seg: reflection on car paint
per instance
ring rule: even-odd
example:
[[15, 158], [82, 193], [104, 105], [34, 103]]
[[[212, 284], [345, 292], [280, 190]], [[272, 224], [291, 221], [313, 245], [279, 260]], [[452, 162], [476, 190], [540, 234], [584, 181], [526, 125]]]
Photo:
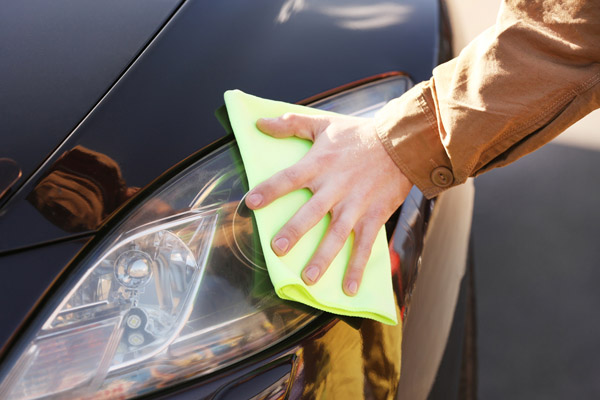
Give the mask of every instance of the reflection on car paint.
[[352, 399], [395, 399], [397, 384], [400, 376], [401, 358], [402, 325], [391, 326], [365, 319], [358, 330], [339, 320], [332, 322], [310, 337], [302, 341], [300, 347], [302, 351], [296, 351], [303, 357], [299, 362], [303, 364], [291, 385], [289, 399], [318, 399], [329, 398]]
[[413, 290], [416, 283], [421, 263], [421, 256], [428, 216], [432, 206], [432, 201], [428, 201], [415, 186], [404, 201], [394, 234], [390, 242], [390, 252], [394, 279], [393, 280], [394, 287], [401, 310], [401, 318], [404, 320], [408, 314]]
[[367, 30], [380, 29], [404, 23], [411, 17], [415, 10], [414, 6], [407, 4], [396, 4], [392, 2], [382, 2], [365, 5], [347, 4], [337, 1], [286, 0], [282, 6], [275, 20], [275, 24], [285, 24], [295, 15], [301, 12], [309, 12], [326, 16], [330, 18], [332, 24], [342, 29], [354, 30], [358, 30], [362, 31]]
[[122, 176], [120, 167], [113, 159], [104, 154], [94, 151], [82, 146], [77, 146], [65, 152], [53, 165], [50, 170], [37, 184], [27, 199], [43, 215], [55, 225], [68, 232], [81, 232], [97, 229], [104, 220], [119, 206], [136, 193], [140, 189], [135, 187], [128, 187]]
[[[283, 350], [259, 369], [252, 367], [252, 372], [227, 383], [210, 397], [217, 399], [235, 398], [236, 392], [231, 387], [250, 390], [243, 385], [248, 382], [248, 386], [255, 389], [256, 382], [261, 382], [266, 387], [260, 391], [261, 396], [245, 393], [247, 397], [265, 399], [324, 399], [328, 398], [353, 399], [395, 399], [400, 373], [401, 359], [402, 325], [390, 326], [365, 319], [358, 330], [340, 320], [331, 319], [291, 348]], [[268, 379], [258, 380], [265, 370], [291, 361], [291, 364], [285, 374], [276, 375]]]
[[17, 163], [13, 160], [9, 158], [0, 158], [0, 200], [6, 195], [13, 186], [20, 178], [22, 176], [22, 172]]

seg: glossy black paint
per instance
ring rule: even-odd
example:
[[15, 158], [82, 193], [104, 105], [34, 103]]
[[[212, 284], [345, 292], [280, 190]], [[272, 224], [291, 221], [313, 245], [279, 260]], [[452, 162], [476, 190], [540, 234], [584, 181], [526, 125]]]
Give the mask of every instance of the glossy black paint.
[[[404, 70], [416, 81], [427, 78], [436, 62], [437, 2], [412, 0], [361, 5], [359, 1], [307, 1], [304, 10], [285, 13], [289, 0], [274, 8], [272, 0], [250, 2], [235, 0], [209, 3], [192, 0], [186, 2], [136, 62], [42, 167], [1, 210], [0, 227], [0, 251], [27, 247], [72, 235], [46, 219], [27, 199], [38, 183], [52, 171], [52, 165], [64, 154], [79, 145], [105, 155], [117, 163], [128, 186], [143, 187], [178, 161], [222, 137], [224, 132], [212, 114], [223, 103], [222, 94], [226, 89], [237, 88], [260, 96], [294, 102], [351, 81], [391, 70]], [[355, 7], [369, 18], [356, 18]], [[36, 141], [34, 137], [28, 136], [27, 141]]]
[[176, 8], [182, 0], [109, 0], [100, 2], [91, 0], [58, 0], [49, 2], [30, 0], [3, 0], [0, 6], [0, 117], [1, 124], [0, 157], [14, 158], [23, 173], [20, 184], [33, 172], [66, 137], [92, 108]]
[[426, 201], [421, 192], [415, 186], [404, 201], [397, 223], [394, 228], [391, 240], [392, 257], [397, 258], [401, 264], [401, 268], [399, 268], [397, 279], [394, 280], [395, 290], [401, 300], [401, 304], [403, 317], [406, 317], [407, 309], [410, 304], [412, 293], [416, 284], [421, 262], [421, 255], [424, 243], [424, 238], [430, 214], [435, 201]]
[[0, 158], [0, 201], [16, 183], [22, 175], [22, 172], [15, 161], [9, 158]]

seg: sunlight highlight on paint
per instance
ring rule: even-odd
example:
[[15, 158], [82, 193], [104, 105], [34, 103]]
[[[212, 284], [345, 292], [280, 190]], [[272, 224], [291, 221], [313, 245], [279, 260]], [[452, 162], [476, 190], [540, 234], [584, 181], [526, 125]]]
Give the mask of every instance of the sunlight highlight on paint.
[[354, 30], [361, 30], [380, 29], [404, 22], [411, 14], [414, 7], [388, 2], [384, 3], [379, 3], [367, 6], [326, 6], [318, 7], [316, 11], [329, 16], [336, 18], [337, 25], [342, 28]]
[[408, 5], [403, 5], [391, 2], [376, 3], [371, 5], [330, 5], [319, 3], [315, 1], [311, 2], [307, 0], [287, 0], [283, 5], [275, 20], [276, 24], [283, 24], [289, 21], [293, 15], [303, 12], [312, 12], [330, 17], [334, 20], [334, 24], [342, 29], [357, 30], [365, 30], [380, 29], [395, 25], [404, 22], [409, 18], [413, 11], [413, 7]]

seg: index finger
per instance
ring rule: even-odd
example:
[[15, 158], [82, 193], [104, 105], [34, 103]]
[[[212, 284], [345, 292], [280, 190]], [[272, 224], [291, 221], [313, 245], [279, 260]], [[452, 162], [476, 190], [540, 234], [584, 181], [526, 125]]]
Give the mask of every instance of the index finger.
[[321, 125], [323, 120], [318, 116], [291, 113], [287, 113], [277, 118], [262, 118], [257, 121], [256, 125], [259, 130], [274, 137], [283, 138], [293, 136], [310, 140], [314, 142], [316, 129], [317, 131]]
[[275, 200], [293, 191], [307, 187], [308, 182], [315, 176], [316, 171], [314, 167], [314, 163], [306, 162], [306, 157], [297, 163], [285, 169], [278, 172], [271, 177], [259, 184], [249, 192], [246, 198], [246, 203], [249, 208], [256, 209], [264, 207], [271, 203]]

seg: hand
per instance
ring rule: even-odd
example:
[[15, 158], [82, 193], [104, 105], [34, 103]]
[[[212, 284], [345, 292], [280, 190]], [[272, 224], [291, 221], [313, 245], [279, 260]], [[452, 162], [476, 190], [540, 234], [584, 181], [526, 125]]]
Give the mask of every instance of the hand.
[[300, 239], [330, 211], [331, 221], [327, 232], [302, 274], [302, 279], [309, 285], [316, 283], [341, 249], [353, 230], [355, 235], [351, 258], [344, 277], [343, 291], [353, 297], [357, 292], [378, 231], [402, 203], [413, 185], [401, 172], [378, 139], [373, 119], [344, 116], [310, 116], [298, 114], [286, 114], [278, 118], [257, 120], [257, 127], [265, 133], [278, 138], [295, 136], [313, 141], [314, 145], [300, 161], [259, 184], [247, 195], [246, 204], [250, 209], [259, 209], [290, 192], [306, 187], [314, 194], [282, 228], [271, 241], [272, 250], [279, 256], [284, 256]]

